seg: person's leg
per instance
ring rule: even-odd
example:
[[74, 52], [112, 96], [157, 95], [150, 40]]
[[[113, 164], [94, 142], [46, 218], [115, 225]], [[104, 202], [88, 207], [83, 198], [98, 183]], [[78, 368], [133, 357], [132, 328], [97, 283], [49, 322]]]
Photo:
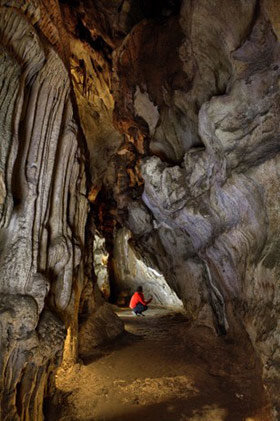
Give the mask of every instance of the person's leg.
[[142, 304], [143, 303], [138, 303], [134, 310], [136, 314], [138, 314], [143, 315], [141, 314], [149, 308], [147, 306]]
[[133, 308], [133, 312], [137, 315], [139, 315], [141, 311], [141, 308], [139, 306], [140, 303], [139, 302], [136, 306], [136, 307]]

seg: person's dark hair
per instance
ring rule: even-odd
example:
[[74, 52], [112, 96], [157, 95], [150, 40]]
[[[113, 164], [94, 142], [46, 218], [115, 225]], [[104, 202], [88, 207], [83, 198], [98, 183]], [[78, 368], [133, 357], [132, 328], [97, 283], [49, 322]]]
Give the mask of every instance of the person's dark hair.
[[138, 286], [136, 291], [139, 292], [143, 292], [143, 287], [142, 286]]

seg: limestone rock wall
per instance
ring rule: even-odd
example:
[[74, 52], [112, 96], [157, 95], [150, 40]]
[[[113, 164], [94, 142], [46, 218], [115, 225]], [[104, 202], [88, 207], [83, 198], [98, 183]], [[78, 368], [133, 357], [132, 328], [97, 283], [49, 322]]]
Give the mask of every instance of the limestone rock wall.
[[107, 343], [114, 340], [123, 333], [124, 325], [123, 321], [115, 314], [110, 304], [104, 301], [97, 284], [93, 287], [91, 283], [89, 283], [86, 289], [86, 293], [83, 294], [81, 302], [81, 311], [79, 315], [79, 338], [78, 349], [79, 355], [85, 362], [97, 353], [99, 345], [109, 344]]
[[[128, 213], [123, 222], [133, 233], [143, 255], [149, 254], [171, 287], [184, 302], [188, 314], [197, 323], [204, 323], [223, 335], [228, 334], [245, 341], [248, 333], [263, 365], [265, 383], [273, 402], [275, 418], [280, 411], [278, 391], [279, 383], [279, 286], [277, 250], [279, 217], [278, 173], [279, 139], [279, 7], [277, 2], [233, 0], [225, 2], [184, 0], [179, 12], [157, 20], [146, 19], [138, 22], [114, 52], [115, 75], [113, 89], [115, 100], [114, 118], [120, 130], [131, 134], [141, 162], [141, 175], [145, 181], [142, 199], [126, 195]], [[140, 133], [149, 142], [149, 151], [138, 149]]]
[[98, 37], [95, 27], [95, 21], [88, 20], [95, 8], [87, 6], [82, 7], [82, 1], [80, 6], [77, 10], [70, 5], [61, 5], [64, 20], [69, 38], [71, 78], [81, 124], [88, 148], [90, 165], [89, 172], [92, 186], [92, 190], [89, 198], [94, 201], [95, 195], [101, 187], [113, 182], [114, 172], [113, 156], [122, 142], [122, 136], [113, 125], [113, 119], [114, 99], [112, 95], [112, 48]]
[[93, 258], [94, 266], [94, 270], [97, 280], [97, 284], [99, 289], [104, 297], [108, 299], [110, 296], [111, 291], [110, 286], [109, 275], [108, 264], [109, 254], [106, 249], [105, 238], [101, 234], [96, 231], [94, 238]]
[[[277, 0], [195, 0], [131, 1], [83, 0], [74, 2], [51, 0], [0, 0], [1, 91], [0, 96], [0, 319], [0, 374], [1, 418], [8, 420], [42, 419], [42, 401], [50, 373], [60, 360], [67, 326], [67, 351], [63, 356], [70, 361], [77, 352], [80, 334], [80, 354], [89, 355], [88, 338], [93, 337], [100, 344], [103, 322], [108, 325], [108, 339], [122, 330], [93, 287], [93, 237], [96, 226], [101, 231], [112, 256], [115, 229], [124, 226], [132, 232], [134, 249], [144, 262], [163, 275], [169, 287], [183, 302], [188, 315], [194, 322], [207, 325], [216, 333], [242, 341], [250, 339], [263, 364], [264, 381], [273, 404], [275, 420], [279, 414], [279, 240], [279, 106], [280, 95], [279, 6]], [[87, 198], [83, 136], [77, 124], [79, 118], [89, 152], [89, 200], [96, 217], [86, 223], [89, 206]], [[76, 316], [80, 313], [80, 327]]]
[[117, 297], [117, 302], [123, 305], [128, 305], [130, 298], [138, 286], [142, 285], [146, 299], [153, 297], [152, 305], [162, 306], [180, 310], [184, 308], [182, 302], [168, 284], [163, 275], [159, 272], [157, 267], [153, 267], [152, 262], [144, 258], [143, 254], [135, 249], [130, 241], [131, 239], [131, 234], [126, 228], [122, 228], [116, 233], [115, 238], [114, 258], [113, 260], [115, 277], [114, 282], [115, 293]]
[[65, 365], [74, 364], [79, 353], [83, 356], [91, 353], [94, 347], [120, 334], [123, 330], [123, 325], [97, 290], [94, 265], [98, 266], [94, 258], [94, 238], [95, 234], [94, 213], [99, 210], [93, 207], [89, 218], [90, 202], [93, 202], [102, 184], [114, 183], [114, 167], [110, 170], [111, 156], [119, 148], [121, 136], [114, 127], [112, 115], [114, 103], [110, 90], [110, 49], [102, 51], [89, 45], [87, 29], [75, 14], [69, 15], [69, 9], [55, 0], [28, 0], [23, 2], [2, 0], [0, 4], [0, 79], [0, 128], [2, 139], [0, 147], [0, 397], [0, 420], [43, 420], [43, 399], [54, 392], [54, 372], [62, 360]]
[[1, 83], [0, 108], [1, 149], [0, 158], [1, 189], [0, 220], [0, 329], [1, 333], [0, 352], [0, 420], [42, 420], [42, 403], [49, 374], [57, 365], [62, 353], [65, 335], [65, 326], [71, 324], [83, 280], [81, 261], [84, 243], [84, 229], [87, 217], [86, 180], [83, 154], [78, 142], [78, 128], [73, 115], [69, 74], [65, 65], [68, 55], [66, 39], [57, 2], [52, 0], [51, 5], [43, 1], [33, 0], [29, 2], [1, 1], [0, 6]]

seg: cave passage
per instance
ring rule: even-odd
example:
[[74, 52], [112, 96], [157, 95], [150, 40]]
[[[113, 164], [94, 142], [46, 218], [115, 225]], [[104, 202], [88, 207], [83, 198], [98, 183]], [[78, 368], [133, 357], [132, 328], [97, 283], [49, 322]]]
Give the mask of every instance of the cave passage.
[[132, 315], [130, 310], [116, 308], [117, 314], [125, 322], [126, 333], [112, 344], [98, 349], [91, 357], [69, 369], [59, 369], [56, 379], [56, 384], [60, 398], [61, 406], [53, 408], [55, 418], [49, 417], [58, 421], [130, 421], [137, 419], [148, 421], [160, 420], [165, 421], [264, 421], [269, 419], [264, 397], [260, 370], [250, 351], [250, 345], [241, 344], [229, 338], [214, 337], [210, 330], [204, 327], [193, 329], [183, 313], [152, 306], [146, 313], [145, 317], [137, 317]]
[[[280, 413], [280, 182], [280, 0], [0, 0], [0, 421], [162, 421], [279, 421]], [[133, 316], [127, 305], [132, 294], [142, 284], [146, 298], [153, 296], [152, 305], [143, 318]]]

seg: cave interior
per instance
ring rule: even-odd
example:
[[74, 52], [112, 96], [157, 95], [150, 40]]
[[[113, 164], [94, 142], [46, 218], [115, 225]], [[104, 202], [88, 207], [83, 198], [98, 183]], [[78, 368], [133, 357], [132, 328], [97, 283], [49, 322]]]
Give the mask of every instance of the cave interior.
[[[0, 421], [131, 421], [136, 418], [151, 421], [280, 421], [280, 117], [280, 1], [273, 0], [0, 0]], [[146, 298], [154, 298], [144, 316], [136, 316], [129, 307], [130, 297], [141, 284]]]

